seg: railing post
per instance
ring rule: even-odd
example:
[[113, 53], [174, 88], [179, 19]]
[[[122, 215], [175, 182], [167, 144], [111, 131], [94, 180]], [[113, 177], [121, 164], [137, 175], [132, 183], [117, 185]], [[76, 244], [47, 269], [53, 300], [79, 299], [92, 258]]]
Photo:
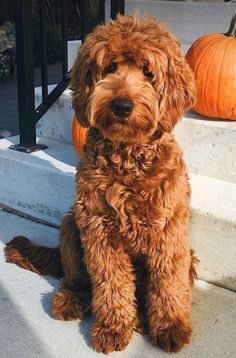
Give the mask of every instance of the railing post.
[[85, 0], [81, 2], [81, 38], [83, 42], [88, 32], [88, 21], [89, 13], [88, 0]]
[[[33, 12], [34, 0], [16, 0], [16, 51], [17, 73], [18, 105], [19, 127], [20, 143], [9, 148], [29, 153], [38, 150], [46, 148], [46, 145], [36, 145], [36, 124], [65, 89], [68, 86], [69, 80], [67, 68], [67, 0], [60, 0], [61, 9], [62, 43], [62, 79], [54, 89], [48, 94], [47, 57], [47, 45], [46, 22], [45, 14], [46, 8], [46, 0], [39, 0], [40, 23], [41, 65], [42, 99], [42, 103], [35, 109], [34, 81], [33, 36]], [[89, 30], [89, 0], [84, 0], [80, 2], [81, 24], [81, 36], [83, 42]], [[111, 0], [111, 15], [113, 19], [119, 13], [124, 14], [124, 0]], [[100, 0], [98, 14], [99, 22], [105, 21], [105, 0]]]
[[34, 81], [33, 45], [33, 0], [19, 0], [14, 3], [16, 3], [16, 51], [17, 73], [18, 104], [19, 128], [20, 144], [9, 148], [25, 152], [29, 152], [41, 149], [43, 147], [36, 144], [35, 110]]
[[111, 18], [114, 19], [115, 19], [117, 14], [120, 13], [120, 14], [124, 14], [125, 8], [125, 0], [111, 0]]
[[67, 47], [67, 32], [68, 24], [67, 26], [68, 20], [67, 5], [67, 1], [61, 0], [61, 14], [62, 40], [62, 77], [65, 78], [65, 77], [68, 72], [68, 66]]
[[105, 0], [100, 0], [99, 5], [99, 17], [100, 23], [104, 24], [105, 22]]
[[47, 48], [46, 27], [46, 15], [45, 17], [46, 9], [45, 10], [46, 6], [45, 0], [39, 0], [39, 7], [40, 27], [40, 33], [41, 59], [41, 75], [42, 95], [42, 101], [43, 103], [46, 99], [48, 95], [48, 84], [47, 63]]

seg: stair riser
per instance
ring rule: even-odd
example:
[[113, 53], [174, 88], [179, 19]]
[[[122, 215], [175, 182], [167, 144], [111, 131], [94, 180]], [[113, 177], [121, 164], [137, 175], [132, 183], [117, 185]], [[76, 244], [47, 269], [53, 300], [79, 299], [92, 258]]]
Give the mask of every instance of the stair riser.
[[81, 45], [81, 40], [74, 40], [72, 41], [68, 41], [68, 69], [69, 71], [72, 67], [75, 60], [77, 56], [78, 50]]
[[75, 166], [79, 160], [72, 147], [61, 143], [55, 146], [55, 142], [44, 139], [43, 142], [47, 145], [49, 149], [45, 151], [41, 151], [30, 154], [26, 154], [8, 149], [10, 144], [18, 143], [19, 137], [12, 137], [8, 140], [0, 140], [0, 166], [1, 170], [0, 175], [0, 203], [6, 206], [54, 224], [60, 224], [62, 217], [73, 204], [74, 198], [74, 184]]
[[25, 213], [54, 224], [60, 224], [62, 218], [70, 206], [72, 205], [74, 196], [74, 177], [68, 174], [60, 175], [56, 172], [48, 172], [43, 169], [35, 168], [23, 163], [12, 161], [8, 161], [0, 159], [0, 164], [2, 172], [0, 179], [1, 194], [0, 195], [0, 203]]
[[[37, 136], [49, 139], [51, 139], [66, 143], [71, 143], [71, 134], [72, 122], [74, 113], [72, 107], [70, 93], [67, 89], [54, 104], [50, 108], [37, 124], [36, 129]], [[42, 99], [41, 90], [40, 88], [35, 88], [36, 102], [36, 107], [40, 104]], [[49, 86], [49, 89], [51, 89], [55, 86]]]
[[221, 127], [213, 125], [208, 121], [185, 118], [182, 122], [177, 125], [174, 132], [176, 139], [183, 151], [188, 168], [190, 172], [234, 182], [236, 181], [236, 162], [235, 158], [236, 150], [236, 123], [228, 123], [228, 127]]
[[197, 271], [199, 278], [226, 288], [236, 291], [236, 250], [235, 239], [236, 225], [229, 222], [227, 222], [199, 213], [192, 209], [192, 217], [190, 223], [190, 228], [189, 235], [190, 233], [191, 246], [193, 247], [200, 262], [197, 266]]

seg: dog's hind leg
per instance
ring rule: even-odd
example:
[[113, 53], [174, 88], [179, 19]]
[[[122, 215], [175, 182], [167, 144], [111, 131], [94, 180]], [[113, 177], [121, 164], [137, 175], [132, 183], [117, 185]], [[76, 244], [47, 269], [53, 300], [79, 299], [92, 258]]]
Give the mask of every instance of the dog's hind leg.
[[83, 259], [83, 249], [81, 245], [79, 228], [77, 228], [73, 212], [64, 217], [61, 227], [60, 236], [60, 248], [62, 264], [63, 264], [64, 275], [62, 287], [54, 296], [52, 304], [52, 311], [55, 317], [60, 320], [71, 320], [82, 319], [84, 315], [90, 311], [92, 295], [91, 287], [89, 278]]

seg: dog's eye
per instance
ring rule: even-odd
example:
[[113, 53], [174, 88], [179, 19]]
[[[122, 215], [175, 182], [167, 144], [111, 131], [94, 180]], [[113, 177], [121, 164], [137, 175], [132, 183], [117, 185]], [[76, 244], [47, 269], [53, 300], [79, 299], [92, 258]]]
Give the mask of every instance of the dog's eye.
[[106, 69], [106, 73], [114, 73], [117, 69], [117, 63], [116, 62], [112, 62]]
[[144, 66], [143, 70], [143, 74], [147, 77], [151, 79], [152, 78], [154, 77], [154, 74], [149, 70], [147, 66]]

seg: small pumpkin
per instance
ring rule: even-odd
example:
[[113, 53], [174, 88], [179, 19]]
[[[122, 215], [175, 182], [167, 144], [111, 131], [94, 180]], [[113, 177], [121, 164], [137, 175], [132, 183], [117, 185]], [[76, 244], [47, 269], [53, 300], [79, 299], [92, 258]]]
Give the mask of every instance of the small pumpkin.
[[83, 148], [86, 140], [86, 128], [82, 127], [76, 117], [77, 116], [74, 116], [72, 126], [72, 142], [75, 149], [77, 153], [80, 157], [83, 157], [84, 153], [84, 152]]
[[236, 120], [236, 9], [235, 9], [231, 22], [229, 30], [226, 34], [213, 33], [204, 35], [194, 42], [187, 53], [186, 58], [195, 75], [197, 91], [197, 103], [193, 109], [198, 113], [204, 116], [225, 119]]

